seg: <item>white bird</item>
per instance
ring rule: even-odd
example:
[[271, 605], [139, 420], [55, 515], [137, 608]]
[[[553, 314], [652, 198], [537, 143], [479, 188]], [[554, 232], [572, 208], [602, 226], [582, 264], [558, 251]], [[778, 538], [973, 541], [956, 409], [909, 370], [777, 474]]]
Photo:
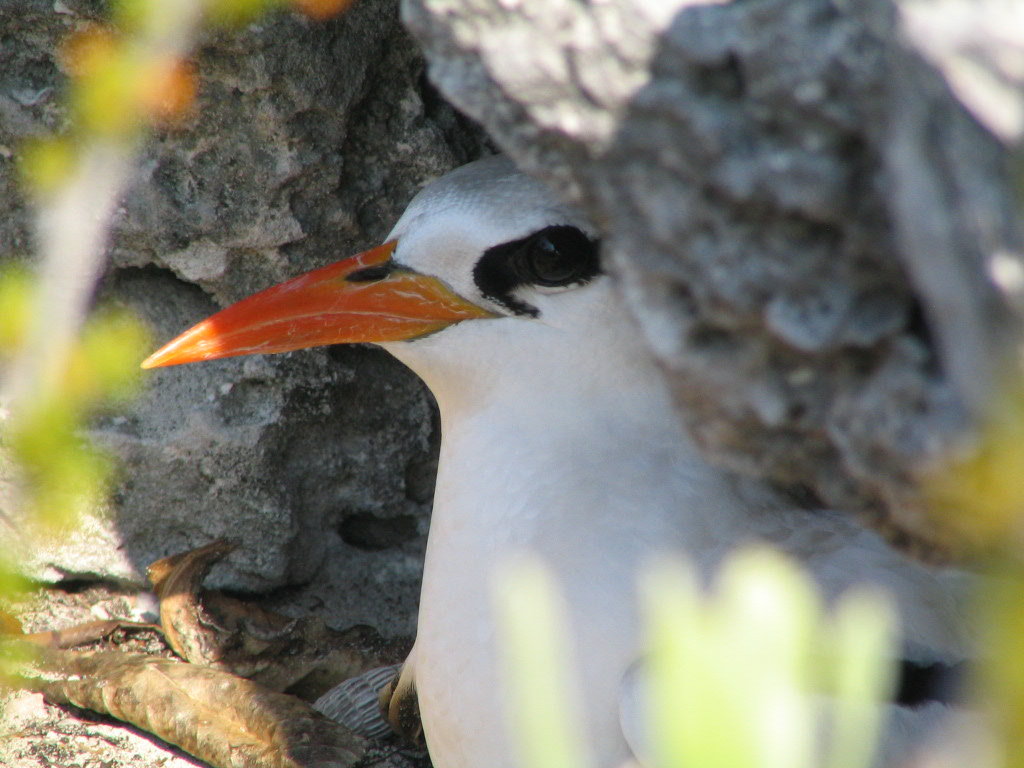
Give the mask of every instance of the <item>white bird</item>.
[[416, 642], [403, 670], [402, 684], [415, 689], [428, 749], [436, 768], [513, 768], [515, 748], [504, 730], [491, 587], [494, 565], [519, 552], [535, 553], [551, 568], [570, 608], [569, 625], [584, 688], [584, 730], [599, 768], [618, 766], [632, 753], [619, 719], [624, 676], [640, 652], [635, 576], [658, 553], [684, 553], [707, 575], [739, 544], [764, 540], [793, 555], [808, 568], [829, 598], [855, 583], [877, 582], [892, 592], [899, 606], [904, 635], [918, 660], [947, 662], [965, 657], [970, 644], [963, 613], [963, 578], [910, 561], [842, 513], [793, 509], [747, 493], [737, 479], [705, 462], [684, 430], [659, 371], [601, 265], [596, 231], [581, 214], [499, 156], [458, 169], [427, 186], [415, 197], [382, 246], [269, 289], [220, 312], [149, 357], [146, 367], [344, 342], [377, 342], [421, 377], [435, 395], [441, 414], [442, 444], [423, 577]]

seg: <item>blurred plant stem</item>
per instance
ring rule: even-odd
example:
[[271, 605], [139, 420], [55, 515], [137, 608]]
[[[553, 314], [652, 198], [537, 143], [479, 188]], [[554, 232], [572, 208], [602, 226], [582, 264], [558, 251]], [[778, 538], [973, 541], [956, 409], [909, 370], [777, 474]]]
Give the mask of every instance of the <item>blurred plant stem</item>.
[[[33, 148], [24, 169], [37, 201], [38, 284], [31, 302], [27, 330], [5, 379], [5, 397], [14, 409], [27, 394], [44, 390], [58, 379], [84, 319], [92, 292], [101, 273], [111, 219], [122, 193], [130, 181], [145, 124], [157, 117], [152, 91], [174, 86], [160, 80], [159, 63], [182, 60], [191, 49], [204, 9], [204, 0], [180, 0], [170, 3], [133, 0], [115, 6], [124, 30], [119, 41], [91, 30], [69, 40], [63, 53], [75, 78], [70, 98], [74, 110], [73, 149], [67, 162], [56, 161], [70, 154], [63, 139]], [[156, 103], [165, 103], [171, 94], [157, 93]], [[126, 81], [135, 83], [136, 88], [117, 88]], [[177, 104], [181, 111], [189, 104]]]
[[102, 270], [104, 250], [109, 222], [120, 195], [130, 176], [132, 165], [131, 151], [122, 146], [98, 143], [84, 149], [78, 165], [67, 181], [38, 211], [37, 224], [40, 259], [37, 284], [31, 301], [26, 331], [7, 373], [4, 390], [9, 409], [17, 410], [26, 399], [51, 389], [59, 382], [86, 313], [92, 292]]
[[[0, 321], [0, 346], [5, 346], [0, 391], [0, 423], [15, 448], [15, 460], [24, 463], [16, 447], [38, 447], [39, 440], [13, 439], [9, 434], [19, 430], [23, 438], [34, 429], [55, 428], [54, 416], [66, 410], [62, 433], [70, 437], [91, 400], [66, 409], [76, 387], [67, 378], [73, 374], [76, 346], [104, 261], [112, 218], [132, 178], [138, 155], [151, 126], [173, 124], [189, 114], [197, 91], [195, 71], [187, 59], [201, 30], [208, 25], [250, 21], [268, 10], [286, 5], [285, 0], [121, 0], [111, 5], [111, 24], [85, 27], [65, 42], [61, 54], [72, 81], [67, 100], [72, 121], [64, 136], [32, 142], [20, 148], [21, 165], [26, 186], [36, 203], [36, 280], [31, 284], [12, 278], [4, 290], [7, 317]], [[349, 0], [291, 0], [294, 7], [316, 18], [325, 18], [347, 7]], [[29, 470], [28, 476], [45, 474], [44, 467]]]
[[517, 735], [512, 746], [519, 749], [521, 765], [530, 768], [587, 768], [591, 763], [581, 727], [581, 707], [569, 654], [568, 611], [551, 575], [543, 564], [535, 559], [524, 558], [505, 563], [497, 570], [495, 581], [495, 605], [505, 665], [504, 683], [509, 715], [508, 722], [509, 732]]
[[1021, 649], [1024, 638], [1024, 564], [1018, 558], [1000, 557], [990, 563], [979, 593], [978, 620], [981, 631], [980, 667], [972, 686], [973, 705], [986, 714], [994, 739], [993, 747], [998, 757], [991, 768], [1024, 768], [1024, 654]]

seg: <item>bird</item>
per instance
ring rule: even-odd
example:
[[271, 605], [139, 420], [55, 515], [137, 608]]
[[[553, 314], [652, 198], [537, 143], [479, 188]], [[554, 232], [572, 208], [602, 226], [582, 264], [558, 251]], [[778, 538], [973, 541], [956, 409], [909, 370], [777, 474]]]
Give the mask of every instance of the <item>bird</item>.
[[618, 285], [602, 256], [600, 233], [585, 215], [501, 154], [456, 169], [426, 185], [411, 201], [382, 245], [262, 291], [222, 310], [169, 342], [145, 361], [144, 368], [341, 343], [374, 342], [410, 368], [431, 389], [440, 411], [441, 443], [414, 643], [396, 687], [417, 706], [428, 751], [436, 768], [519, 768], [513, 738], [504, 726], [495, 611], [491, 594], [496, 564], [526, 553], [544, 562], [565, 599], [571, 647], [583, 681], [582, 726], [597, 768], [616, 768], [640, 752], [622, 721], [625, 680], [642, 654], [636, 580], [643, 567], [657, 556], [685, 556], [709, 579], [736, 547], [755, 542], [771, 544], [802, 562], [829, 600], [854, 583], [880, 584], [892, 594], [902, 621], [909, 663], [923, 669], [965, 659], [972, 643], [964, 618], [965, 578], [961, 572], [912, 561], [843, 511], [805, 509], [706, 461], [687, 431], [660, 369], [623, 302]]

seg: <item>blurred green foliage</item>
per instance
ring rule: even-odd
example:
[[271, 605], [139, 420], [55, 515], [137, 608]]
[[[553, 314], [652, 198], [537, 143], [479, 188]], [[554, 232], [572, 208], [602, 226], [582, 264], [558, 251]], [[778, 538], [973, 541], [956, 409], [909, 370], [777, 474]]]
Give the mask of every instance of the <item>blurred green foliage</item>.
[[[114, 475], [114, 462], [82, 436], [89, 419], [100, 410], [130, 397], [140, 383], [139, 364], [150, 344], [143, 326], [124, 310], [105, 309], [95, 314], [84, 326], [80, 338], [55, 379], [33, 383], [31, 390], [21, 393], [0, 425], [0, 471], [15, 481], [17, 510], [5, 510], [24, 539], [35, 540], [58, 534], [69, 535], [83, 512], [98, 508]], [[9, 376], [31, 320], [31, 312], [46, 312], [35, 301], [37, 285], [23, 269], [8, 269], [0, 274], [0, 361], [0, 370]], [[12, 546], [0, 547], [0, 603], [22, 598], [31, 586], [20, 573]], [[0, 642], [0, 686], [26, 659], [27, 649]], [[19, 631], [14, 618], [5, 617], [0, 634]]]
[[[865, 768], [870, 765], [879, 737], [881, 706], [892, 693], [896, 644], [895, 619], [890, 603], [880, 594], [853, 589], [841, 598], [832, 614], [826, 612], [815, 586], [797, 565], [770, 549], [738, 551], [725, 563], [713, 595], [702, 594], [695, 575], [680, 563], [663, 563], [648, 574], [645, 585], [650, 644], [649, 673], [651, 723], [657, 764], [666, 768], [700, 765], [728, 766], [738, 768]], [[829, 736], [822, 741], [821, 722], [830, 722]]]
[[1021, 555], [1024, 515], [1024, 381], [1017, 375], [1007, 377], [990, 400], [975, 439], [962, 445], [933, 471], [925, 477], [924, 488], [931, 512], [942, 526], [953, 534], [954, 540], [967, 551], [986, 553], [999, 552], [1019, 560]]
[[579, 704], [569, 663], [567, 610], [548, 572], [539, 561], [525, 559], [508, 565], [506, 570], [498, 572], [495, 582], [499, 642], [504, 652], [507, 671], [504, 677], [509, 716], [509, 732], [517, 734], [522, 765], [532, 768], [587, 768], [591, 763], [580, 727]]
[[[724, 565], [715, 590], [708, 595], [693, 572], [682, 562], [658, 563], [646, 575], [643, 585], [648, 640], [643, 670], [653, 760], [659, 768], [722, 767], [737, 768], [864, 768], [872, 764], [880, 737], [882, 711], [893, 690], [898, 642], [894, 612], [888, 600], [879, 593], [852, 589], [828, 612], [807, 574], [774, 550], [758, 549], [737, 552]], [[497, 603], [510, 706], [510, 732], [516, 733], [525, 766], [532, 768], [580, 768], [590, 764], [578, 719], [565, 620], [554, 581], [539, 562], [530, 560], [511, 566], [498, 581]]]
[[982, 633], [980, 670], [972, 697], [979, 709], [987, 714], [1003, 759], [1001, 768], [1024, 768], [1024, 654], [1021, 649], [1024, 636], [1024, 568], [1019, 561], [1005, 560], [993, 569], [987, 577], [980, 606], [978, 623]]
[[[233, 25], [247, 23], [267, 12], [285, 6], [288, 0], [208, 0], [207, 6], [209, 16], [212, 22], [223, 25]], [[132, 0], [137, 3], [141, 0]]]
[[[34, 382], [30, 391], [22, 394], [0, 427], [0, 446], [14, 466], [18, 489], [19, 521], [41, 535], [73, 525], [81, 512], [97, 506], [111, 480], [114, 464], [81, 435], [86, 422], [100, 410], [130, 397], [140, 383], [138, 364], [150, 346], [148, 335], [141, 324], [125, 310], [103, 309], [89, 319], [82, 330], [80, 339], [54, 380]], [[0, 325], [0, 370], [9, 370], [24, 336], [33, 310], [45, 312], [45, 308], [34, 308], [35, 283], [26, 271], [13, 269], [0, 274], [0, 301], [5, 309]], [[9, 565], [0, 575], [0, 594], [10, 594], [16, 583], [10, 582], [14, 569]]]
[[[59, 380], [45, 383], [18, 405], [4, 426], [2, 440], [19, 470], [20, 501], [30, 518], [47, 530], [73, 525], [80, 513], [94, 507], [105, 492], [113, 471], [112, 462], [80, 436], [83, 426], [95, 412], [129, 396], [139, 383], [138, 366], [149, 345], [147, 335], [139, 322], [124, 311], [105, 311], [90, 319]], [[9, 276], [0, 276], [0, 284], [9, 280]]]
[[1024, 638], [1024, 376], [1014, 368], [1004, 379], [988, 405], [975, 439], [965, 443], [925, 478], [925, 488], [935, 519], [954, 533], [955, 538], [980, 555], [977, 565], [983, 573], [975, 619], [980, 634], [978, 675], [973, 682], [972, 703], [989, 717], [1003, 768], [1024, 768], [1024, 653], [1020, 652]]

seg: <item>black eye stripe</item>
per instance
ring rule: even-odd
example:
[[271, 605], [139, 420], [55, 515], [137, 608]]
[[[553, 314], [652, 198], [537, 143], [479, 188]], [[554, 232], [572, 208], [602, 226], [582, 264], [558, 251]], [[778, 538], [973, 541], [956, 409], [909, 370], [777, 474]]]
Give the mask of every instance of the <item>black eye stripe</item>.
[[519, 240], [495, 246], [487, 250], [474, 268], [474, 281], [484, 296], [506, 307], [517, 314], [535, 317], [539, 315], [537, 308], [516, 297], [513, 292], [518, 286], [533, 285], [552, 287], [565, 286], [587, 282], [600, 273], [597, 241], [590, 238], [576, 227], [562, 225], [548, 227]]

